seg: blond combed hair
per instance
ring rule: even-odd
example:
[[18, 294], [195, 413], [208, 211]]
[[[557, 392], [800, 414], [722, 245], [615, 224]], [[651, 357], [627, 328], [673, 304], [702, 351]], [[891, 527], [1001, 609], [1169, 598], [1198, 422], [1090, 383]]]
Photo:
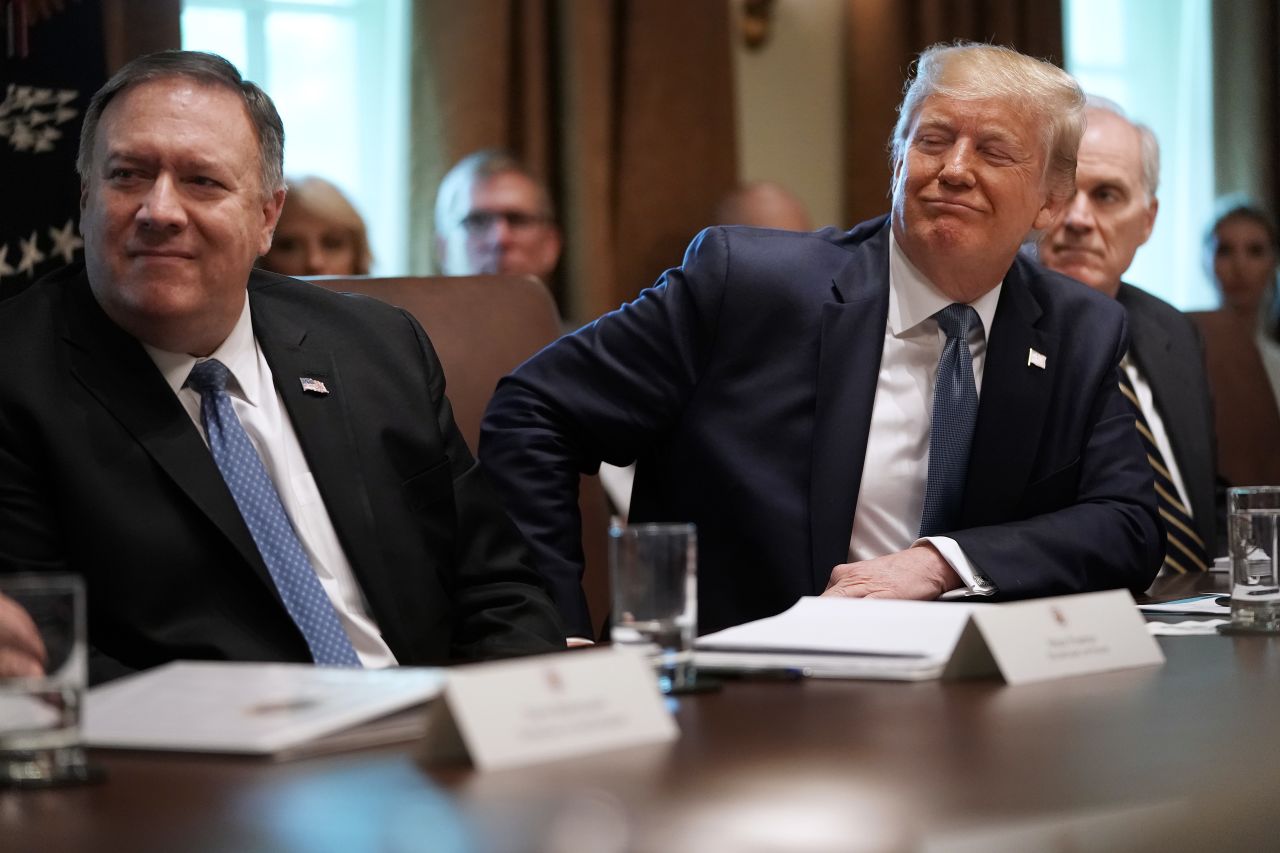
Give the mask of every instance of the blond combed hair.
[[1037, 121], [1045, 151], [1045, 185], [1051, 200], [1064, 201], [1074, 196], [1076, 156], [1085, 125], [1085, 96], [1077, 82], [1066, 72], [1051, 63], [1025, 55], [1008, 47], [961, 41], [948, 44], [935, 44], [921, 53], [907, 82], [890, 143], [891, 163], [895, 169], [904, 157], [908, 137], [925, 100], [934, 94], [959, 100], [999, 99], [1016, 105], [1019, 111]]

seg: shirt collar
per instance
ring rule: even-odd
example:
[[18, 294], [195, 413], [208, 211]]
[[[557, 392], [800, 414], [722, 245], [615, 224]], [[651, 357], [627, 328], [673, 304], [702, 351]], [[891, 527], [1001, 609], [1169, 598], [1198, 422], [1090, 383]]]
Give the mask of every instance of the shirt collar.
[[[911, 331], [921, 323], [955, 301], [939, 291], [910, 261], [897, 243], [891, 228], [889, 269], [890, 299], [888, 319], [888, 328], [893, 335], [900, 336]], [[970, 303], [980, 319], [984, 339], [988, 336], [1003, 285], [1003, 280], [985, 294]]]
[[[228, 392], [239, 397], [251, 405], [257, 406], [261, 391], [259, 373], [257, 369], [258, 355], [256, 341], [253, 334], [249, 300], [246, 295], [241, 313], [230, 334], [208, 358], [215, 358], [223, 363], [231, 373], [227, 387]], [[191, 370], [197, 362], [205, 360], [188, 354], [168, 352], [144, 343], [143, 347], [156, 365], [175, 394], [182, 390]]]

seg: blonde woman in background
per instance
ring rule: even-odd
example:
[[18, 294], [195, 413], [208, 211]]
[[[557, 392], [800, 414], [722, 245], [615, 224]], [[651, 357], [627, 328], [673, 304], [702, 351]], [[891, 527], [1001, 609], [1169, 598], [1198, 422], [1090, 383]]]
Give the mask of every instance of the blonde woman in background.
[[308, 176], [287, 180], [288, 194], [269, 252], [259, 260], [259, 267], [273, 272], [293, 276], [328, 275], [368, 275], [372, 261], [365, 224], [357, 210], [336, 186], [321, 177]]

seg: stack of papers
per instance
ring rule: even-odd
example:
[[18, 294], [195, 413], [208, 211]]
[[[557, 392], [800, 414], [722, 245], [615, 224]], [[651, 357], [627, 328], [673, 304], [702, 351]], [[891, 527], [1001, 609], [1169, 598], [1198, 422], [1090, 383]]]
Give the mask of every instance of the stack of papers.
[[1213, 593], [1198, 595], [1172, 601], [1153, 604], [1146, 604], [1138, 605], [1140, 611], [1147, 614], [1213, 615], [1218, 616], [1230, 616], [1230, 595]]
[[784, 670], [811, 677], [922, 680], [940, 677], [974, 608], [990, 605], [869, 599], [804, 597], [784, 613], [702, 636], [695, 643], [695, 664], [701, 669], [732, 669], [746, 672]]
[[445, 680], [443, 670], [405, 667], [377, 670], [317, 667], [313, 665], [212, 662], [175, 662], [89, 690], [86, 697], [84, 736], [88, 746], [269, 755], [280, 758], [414, 739], [425, 732], [426, 714], [420, 706], [441, 692]]

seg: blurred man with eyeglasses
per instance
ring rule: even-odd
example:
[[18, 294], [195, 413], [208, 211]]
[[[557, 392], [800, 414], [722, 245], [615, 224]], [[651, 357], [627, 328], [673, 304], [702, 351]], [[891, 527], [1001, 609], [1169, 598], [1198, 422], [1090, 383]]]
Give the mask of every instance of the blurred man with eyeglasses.
[[503, 151], [487, 149], [469, 155], [457, 163], [444, 178], [438, 191], [435, 211], [437, 261], [445, 275], [511, 274], [536, 276], [545, 281], [558, 263], [562, 242], [549, 193], [514, 157]]

